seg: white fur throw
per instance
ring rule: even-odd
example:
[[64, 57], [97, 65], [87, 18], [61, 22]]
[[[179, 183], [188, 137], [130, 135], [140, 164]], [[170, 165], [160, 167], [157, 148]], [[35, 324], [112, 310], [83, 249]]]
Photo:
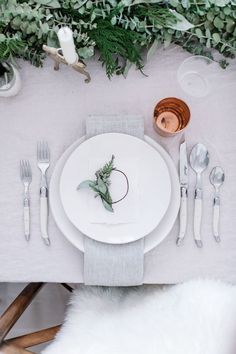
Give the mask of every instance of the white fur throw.
[[42, 354], [236, 354], [236, 286], [231, 285], [216, 281], [196, 280], [179, 285], [162, 287], [158, 286], [145, 286], [137, 288], [115, 288], [81, 287], [74, 292], [64, 325], [54, 342], [49, 345]]

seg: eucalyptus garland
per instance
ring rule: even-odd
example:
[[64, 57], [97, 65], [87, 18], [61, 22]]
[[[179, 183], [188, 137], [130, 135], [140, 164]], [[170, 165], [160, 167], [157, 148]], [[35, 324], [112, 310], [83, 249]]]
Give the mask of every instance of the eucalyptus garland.
[[141, 70], [143, 66], [143, 49], [148, 49], [148, 57], [156, 52], [157, 48], [161, 46], [166, 48], [172, 43], [177, 44], [193, 54], [204, 55], [212, 58], [215, 50], [222, 54], [220, 63], [223, 67], [227, 65], [227, 58], [233, 58], [236, 51], [236, 0], [168, 0], [58, 0], [0, 0], [0, 61], [20, 57], [30, 61], [34, 65], [41, 66], [46, 55], [42, 50], [43, 43], [55, 47], [59, 46], [57, 34], [60, 27], [66, 25], [72, 29], [77, 50], [80, 57], [86, 60], [94, 55], [96, 48], [99, 52], [101, 60], [109, 77], [115, 74], [126, 74], [129, 67], [133, 64]]

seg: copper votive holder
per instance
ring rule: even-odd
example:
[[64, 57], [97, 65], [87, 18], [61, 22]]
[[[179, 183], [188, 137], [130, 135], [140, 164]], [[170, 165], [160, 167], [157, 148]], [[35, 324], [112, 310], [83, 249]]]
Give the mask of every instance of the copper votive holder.
[[169, 97], [162, 100], [155, 106], [154, 113], [154, 119], [153, 124], [154, 128], [161, 136], [170, 137], [175, 135], [181, 132], [186, 128], [189, 123], [190, 119], [190, 112], [189, 108], [185, 102], [177, 98], [173, 97]]

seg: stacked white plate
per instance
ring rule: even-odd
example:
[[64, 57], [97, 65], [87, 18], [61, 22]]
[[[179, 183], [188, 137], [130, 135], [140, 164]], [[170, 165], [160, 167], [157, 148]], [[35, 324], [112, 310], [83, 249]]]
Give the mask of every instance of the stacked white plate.
[[[179, 181], [176, 169], [172, 160], [165, 150], [147, 135], [141, 140], [129, 135], [113, 133], [96, 136], [87, 140], [83, 137], [70, 146], [64, 153], [58, 161], [52, 176], [50, 186], [50, 206], [57, 225], [64, 235], [72, 244], [83, 252], [84, 248], [83, 241], [86, 236], [101, 242], [116, 244], [128, 243], [144, 237], [145, 241], [145, 253], [159, 244], [169, 233], [177, 217], [180, 202]], [[127, 200], [122, 204], [129, 208], [136, 207], [139, 215], [135, 222], [112, 223], [116, 211], [116, 207], [114, 204], [114, 214], [106, 211], [108, 220], [111, 218], [111, 222], [91, 222], [91, 204], [87, 200], [92, 197], [91, 191], [83, 192], [77, 190], [78, 184], [86, 179], [91, 179], [91, 164], [94, 164], [94, 173], [97, 168], [98, 161], [108, 162], [112, 154], [115, 156], [115, 166], [119, 169], [123, 161], [137, 161], [129, 166], [129, 175], [130, 193], [135, 194], [136, 188], [138, 193], [137, 205], [132, 205], [132, 198]], [[138, 171], [138, 184], [135, 175]], [[134, 188], [132, 192], [132, 182]]]

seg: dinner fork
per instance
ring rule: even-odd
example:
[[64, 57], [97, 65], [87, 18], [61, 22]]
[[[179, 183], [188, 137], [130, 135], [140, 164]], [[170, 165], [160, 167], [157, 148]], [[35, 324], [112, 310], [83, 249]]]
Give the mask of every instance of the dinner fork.
[[30, 164], [28, 160], [21, 160], [20, 163], [20, 174], [24, 187], [24, 198], [23, 202], [24, 220], [24, 232], [26, 240], [29, 241], [30, 237], [30, 202], [29, 187], [31, 183], [32, 179], [32, 174]]
[[47, 181], [46, 172], [49, 167], [50, 163], [50, 153], [48, 145], [48, 143], [44, 141], [42, 141], [37, 143], [37, 160], [38, 168], [40, 169], [41, 173], [40, 199], [40, 221], [41, 235], [46, 245], [50, 245], [50, 240], [48, 234], [48, 186]]

